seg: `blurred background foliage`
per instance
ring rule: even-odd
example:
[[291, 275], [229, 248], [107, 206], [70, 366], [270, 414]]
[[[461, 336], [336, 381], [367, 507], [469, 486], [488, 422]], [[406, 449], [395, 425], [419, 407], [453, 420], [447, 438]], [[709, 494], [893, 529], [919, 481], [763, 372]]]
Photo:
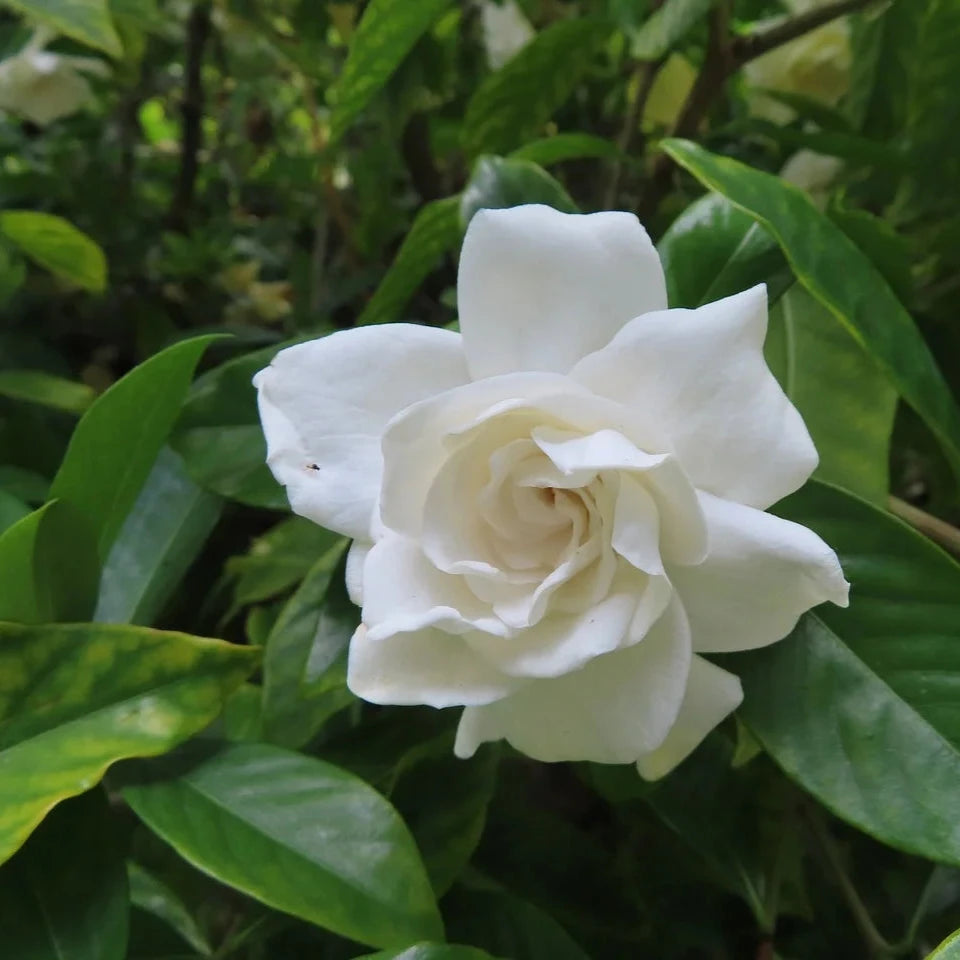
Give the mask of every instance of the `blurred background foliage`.
[[[234, 745], [223, 762], [270, 781], [264, 743], [340, 765], [389, 797], [418, 842], [450, 939], [513, 960], [923, 957], [960, 924], [960, 872], [885, 846], [835, 819], [783, 776], [742, 725], [730, 723], [664, 784], [645, 785], [632, 770], [537, 764], [489, 747], [469, 763], [451, 758], [454, 716], [429, 710], [366, 708], [345, 690], [344, 649], [359, 616], [343, 593], [343, 541], [287, 512], [285, 496], [267, 472], [250, 377], [284, 344], [359, 324], [404, 320], [442, 326], [456, 321], [456, 255], [467, 220], [478, 208], [541, 201], [565, 210], [636, 210], [668, 261], [672, 306], [693, 306], [765, 279], [776, 302], [767, 352], [821, 444], [841, 417], [881, 464], [827, 459], [826, 476], [900, 512], [949, 545], [960, 511], [956, 478], [928, 428], [808, 297], [779, 249], [751, 219], [679, 168], [657, 144], [676, 135], [798, 185], [872, 263], [913, 316], [954, 391], [960, 384], [960, 97], [960, 4], [955, 0], [820, 3], [771, 0], [339, 0], [10, 0], [0, 23], [0, 530], [45, 502], [79, 416], [123, 374], [172, 345], [202, 334], [230, 334], [211, 341], [134, 504], [110, 532], [93, 622], [141, 625], [266, 646], [264, 668], [230, 697], [213, 733]], [[96, 793], [67, 801], [0, 871], [0, 954], [13, 960], [154, 960], [192, 957], [339, 960], [392, 939], [297, 905], [296, 884], [326, 882], [303, 867], [289, 820], [250, 876], [169, 824], [193, 788], [209, 798], [203, 829], [237, 844], [214, 811], [249, 826], [256, 813], [233, 808], [224, 777], [204, 766], [209, 781], [175, 780], [181, 794], [110, 780], [109, 811]], [[175, 391], [172, 372], [154, 376], [110, 428], [123, 457], [150, 391]], [[698, 223], [741, 238], [731, 267], [729, 250], [682, 246]], [[823, 384], [848, 384], [844, 409], [824, 407]], [[45, 897], [74, 909], [41, 924], [37, 904]], [[73, 952], [54, 953], [43, 930], [65, 930]], [[440, 960], [483, 956], [437, 949], [402, 956]]]

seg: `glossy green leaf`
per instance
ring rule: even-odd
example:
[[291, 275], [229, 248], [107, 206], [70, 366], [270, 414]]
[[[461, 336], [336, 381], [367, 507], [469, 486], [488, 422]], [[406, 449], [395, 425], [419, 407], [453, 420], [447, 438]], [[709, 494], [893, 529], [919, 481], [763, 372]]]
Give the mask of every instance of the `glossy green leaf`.
[[330, 139], [335, 142], [387, 81], [419, 39], [449, 4], [450, 0], [370, 0], [352, 37], [346, 63], [332, 91], [334, 106], [330, 123], [331, 128]]
[[361, 780], [325, 762], [268, 745], [238, 744], [220, 747], [205, 757], [190, 755], [163, 780], [152, 766], [144, 783], [127, 786], [123, 795], [141, 819], [191, 863], [211, 875], [266, 904], [363, 943], [385, 948], [443, 935], [441, 923], [422, 863], [406, 827], [389, 803]]
[[121, 51], [119, 40], [111, 20], [107, 0], [4, 0], [7, 4], [31, 19], [51, 27], [55, 31], [113, 55], [118, 55]]
[[130, 862], [127, 866], [131, 905], [156, 917], [178, 933], [182, 940], [202, 956], [210, 956], [213, 952], [206, 937], [187, 907], [174, 891], [151, 873], [135, 862]]
[[762, 282], [767, 283], [769, 301], [774, 303], [793, 281], [792, 274], [775, 241], [754, 219], [718, 194], [709, 193], [690, 204], [665, 232], [657, 247], [664, 268], [670, 307], [694, 308], [740, 292]]
[[765, 349], [767, 360], [783, 388], [801, 414], [821, 457], [815, 477], [852, 491], [882, 507], [889, 493], [889, 454], [897, 396], [881, 368], [827, 310], [800, 287], [789, 290], [771, 314]]
[[354, 699], [345, 686], [345, 669], [330, 674], [332, 666], [344, 655], [351, 637], [359, 622], [359, 613], [346, 596], [343, 580], [345, 555], [343, 540], [316, 561], [294, 594], [283, 608], [267, 639], [262, 692], [264, 735], [270, 742], [293, 748], [307, 744], [331, 715], [349, 704]]
[[[31, 512], [30, 507], [17, 497], [0, 487], [0, 534]], [[2, 555], [0, 555], [0, 563], [2, 563]]]
[[722, 659], [742, 678], [745, 696], [740, 715], [780, 766], [840, 817], [890, 845], [943, 862], [960, 863], [960, 796], [954, 788], [960, 777], [960, 712], [956, 708], [960, 676], [960, 565], [906, 525], [861, 500], [825, 485], [812, 483], [777, 506], [777, 513], [810, 527], [836, 549], [851, 587], [851, 606], [845, 610], [826, 604], [804, 617], [790, 637], [765, 649]]
[[96, 528], [100, 553], [105, 558], [146, 480], [179, 412], [200, 356], [214, 337], [204, 336], [177, 343], [135, 368], [98, 398], [78, 423], [58, 472], [51, 486], [50, 497], [64, 500], [79, 508]]
[[95, 790], [61, 804], [12, 859], [0, 867], [0, 955], [11, 960], [122, 960], [126, 957], [128, 922], [128, 897], [126, 873], [111, 812], [102, 791]]
[[189, 475], [201, 486], [224, 497], [254, 506], [288, 510], [288, 502], [283, 488], [275, 481], [266, 464], [266, 446], [257, 410], [256, 391], [252, 383], [253, 374], [269, 364], [276, 352], [301, 340], [291, 340], [236, 357], [202, 374], [192, 387], [171, 435], [170, 444], [183, 458]]
[[490, 156], [483, 156], [476, 161], [469, 181], [463, 191], [460, 202], [460, 221], [465, 228], [477, 211], [486, 208], [498, 209], [533, 203], [545, 204], [566, 213], [577, 213], [577, 207], [562, 185], [536, 164], [529, 161]]
[[0, 581], [4, 585], [0, 595], [0, 620], [30, 623], [89, 619], [93, 611], [99, 582], [100, 564], [94, 533], [86, 519], [68, 503], [52, 501], [9, 526], [0, 537]]
[[399, 951], [384, 951], [367, 955], [360, 960], [493, 960], [490, 955], [474, 947], [443, 944], [421, 943]]
[[52, 375], [44, 371], [34, 370], [11, 369], [0, 371], [0, 395], [13, 399], [27, 401], [78, 415], [84, 412], [96, 396], [94, 390], [86, 384]]
[[253, 540], [247, 553], [229, 559], [226, 566], [227, 574], [233, 581], [232, 613], [246, 606], [272, 598], [299, 584], [318, 560], [343, 540], [341, 536], [301, 517], [291, 516], [279, 522], [262, 535]]
[[460, 239], [461, 233], [458, 215], [459, 197], [455, 196], [428, 203], [419, 211], [391, 266], [357, 320], [357, 325], [384, 323], [397, 321], [406, 305], [422, 282], [435, 268], [443, 255], [455, 249]]
[[706, 185], [725, 196], [764, 225], [778, 241], [798, 281], [835, 316], [882, 367], [903, 398], [913, 407], [940, 441], [955, 471], [960, 475], [960, 413], [931, 353], [907, 312], [871, 261], [800, 191], [769, 174], [754, 170], [732, 159], [715, 156], [686, 140], [668, 140], [662, 145], [672, 157]]
[[187, 475], [179, 457], [168, 448], [162, 448], [150, 474], [119, 532], [103, 567], [94, 619], [103, 623], [128, 623], [148, 625], [153, 622], [196, 557], [222, 513], [222, 499], [197, 486]]
[[653, 12], [631, 39], [631, 54], [636, 60], [647, 61], [657, 60], [668, 53], [711, 8], [717, 0], [667, 0]]
[[956, 931], [940, 944], [932, 954], [926, 960], [960, 960], [960, 931]]
[[12, 855], [55, 803], [89, 789], [117, 759], [163, 753], [210, 722], [219, 711], [226, 696], [256, 667], [258, 651], [208, 639], [141, 628], [86, 624], [30, 626], [0, 623], [0, 862]]
[[531, 141], [520, 146], [509, 155], [510, 160], [524, 160], [543, 166], [548, 166], [566, 160], [588, 158], [616, 159], [622, 155], [618, 147], [609, 140], [588, 133], [561, 133], [553, 136]]
[[61, 217], [46, 213], [30, 211], [2, 211], [0, 215], [0, 233], [19, 247], [24, 253], [38, 264], [57, 276], [91, 292], [102, 292], [107, 286], [107, 264], [103, 252], [93, 240]]
[[478, 945], [495, 956], [517, 960], [589, 960], [588, 955], [553, 917], [532, 904], [505, 891], [456, 887], [444, 900], [444, 915], [447, 920], [448, 935], [453, 939]]
[[468, 105], [462, 133], [463, 144], [470, 157], [483, 153], [504, 154], [540, 133], [542, 127], [567, 99], [585, 75], [599, 46], [612, 33], [612, 26], [605, 21], [585, 18], [556, 21], [541, 32], [499, 70], [487, 77], [473, 95]]

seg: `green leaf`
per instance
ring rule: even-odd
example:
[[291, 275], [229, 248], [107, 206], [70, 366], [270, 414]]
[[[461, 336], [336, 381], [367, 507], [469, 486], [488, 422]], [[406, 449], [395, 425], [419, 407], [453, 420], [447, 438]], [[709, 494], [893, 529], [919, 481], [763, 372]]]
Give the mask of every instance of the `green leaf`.
[[956, 931], [944, 940], [926, 960], [960, 960], [960, 931]]
[[50, 497], [64, 499], [80, 509], [95, 527], [101, 557], [105, 557], [146, 480], [179, 412], [200, 356], [214, 337], [203, 336], [175, 344], [135, 368], [97, 399], [79, 422], [71, 438], [67, 451], [51, 486]]
[[768, 362], [784, 390], [801, 413], [821, 459], [815, 476], [819, 479], [843, 487], [883, 507], [889, 492], [889, 454], [897, 397], [879, 365], [829, 313], [803, 289], [793, 288], [783, 297], [771, 315], [765, 347]]
[[253, 506], [288, 510], [287, 495], [273, 477], [266, 464], [266, 446], [257, 411], [256, 391], [252, 384], [253, 374], [269, 364], [278, 351], [306, 339], [299, 338], [270, 346], [232, 359], [206, 372], [198, 378], [185, 402], [170, 439], [170, 444], [183, 458], [190, 476], [201, 486], [226, 498]]
[[123, 960], [126, 956], [128, 924], [128, 896], [126, 875], [111, 811], [101, 790], [95, 790], [61, 804], [12, 859], [0, 868], [0, 956], [14, 960]]
[[658, 251], [665, 271], [669, 307], [695, 308], [742, 291], [762, 282], [767, 282], [769, 302], [775, 302], [794, 280], [775, 241], [751, 216], [736, 207], [721, 195], [708, 193], [689, 205], [665, 232], [658, 245]]
[[95, 391], [87, 385], [49, 374], [44, 371], [15, 369], [0, 371], [0, 395], [17, 400], [23, 400], [78, 415], [83, 413], [95, 398]]
[[432, 272], [444, 254], [455, 248], [461, 236], [458, 212], [460, 201], [458, 195], [426, 204], [418, 213], [391, 266], [357, 320], [357, 325], [384, 323], [396, 321], [409, 300], [425, 278]]
[[330, 141], [335, 143], [391, 76], [419, 39], [449, 4], [449, 0], [370, 0], [351, 39], [349, 54], [341, 74], [332, 91], [333, 107], [330, 123]]
[[94, 535], [89, 523], [68, 503], [52, 501], [8, 527], [0, 537], [0, 582], [4, 583], [0, 597], [0, 620], [30, 623], [89, 619], [95, 604], [100, 572], [100, 563]]
[[448, 935], [454, 939], [479, 945], [494, 956], [520, 960], [590, 960], [586, 953], [553, 917], [532, 904], [504, 891], [468, 888], [457, 886], [444, 899], [444, 913], [448, 926]]
[[0, 623], [0, 862], [12, 855], [55, 803], [86, 790], [119, 758], [162, 754], [209, 723], [220, 710], [224, 699], [256, 665], [259, 652], [219, 641], [141, 628], [85, 624], [30, 626]]
[[494, 960], [491, 956], [483, 951], [473, 947], [442, 944], [421, 943], [399, 951], [384, 951], [373, 954], [366, 955], [359, 960]]
[[282, 746], [294, 748], [308, 743], [330, 716], [354, 701], [345, 684], [345, 669], [330, 672], [346, 650], [349, 641], [359, 622], [359, 613], [346, 596], [344, 581], [345, 557], [343, 539], [338, 537], [336, 545], [317, 561], [281, 612], [266, 641], [262, 695], [265, 739]]
[[543, 166], [547, 166], [570, 159], [594, 158], [617, 159], [623, 155], [615, 143], [601, 137], [585, 133], [562, 133], [525, 143], [511, 153], [507, 159], [528, 161]]
[[462, 133], [463, 143], [468, 154], [474, 157], [482, 153], [505, 154], [539, 134], [542, 127], [568, 98], [587, 72], [597, 49], [610, 35], [613, 27], [605, 21], [586, 18], [560, 20], [542, 31], [501, 69], [488, 76], [473, 95], [468, 105]]
[[343, 542], [341, 536], [301, 517], [292, 516], [281, 521], [253, 541], [246, 554], [230, 558], [226, 563], [227, 576], [234, 580], [231, 615], [246, 606], [273, 598], [298, 584], [316, 563], [334, 547]]
[[441, 922], [422, 863], [406, 827], [388, 802], [362, 781], [328, 763], [268, 745], [237, 744], [224, 746], [204, 758], [194, 757], [166, 779], [159, 779], [152, 765], [147, 782], [125, 788], [124, 797], [141, 819], [190, 863], [225, 883], [273, 907], [363, 943], [379, 947], [404, 945], [419, 939], [442, 936]]
[[127, 866], [131, 905], [156, 917], [178, 933], [181, 938], [200, 955], [209, 957], [212, 953], [212, 949], [203, 932], [182, 900], [165, 884], [137, 863], [131, 861]]
[[16, 245], [35, 262], [57, 276], [91, 292], [97, 293], [105, 290], [107, 279], [107, 263], [102, 250], [92, 239], [61, 217], [42, 212], [9, 210], [0, 212], [0, 232]]
[[715, 156], [686, 140], [669, 140], [662, 143], [669, 154], [708, 187], [722, 194], [765, 226], [778, 241], [798, 281], [837, 317], [858, 343], [874, 357], [899, 392], [938, 438], [954, 470], [960, 475], [960, 413], [932, 355], [908, 313], [868, 258], [800, 191], [769, 174], [754, 170], [732, 159]]
[[722, 658], [742, 678], [745, 696], [740, 715], [778, 764], [793, 778], [839, 816], [887, 844], [942, 862], [960, 864], [960, 797], [954, 787], [960, 777], [960, 714], [955, 693], [960, 682], [960, 565], [906, 525], [861, 500], [825, 485], [813, 483], [776, 506], [777, 513], [811, 528], [836, 549], [851, 587], [851, 606], [845, 610], [826, 604], [806, 615], [788, 638], [762, 650]]
[[717, 0], [666, 0], [666, 2], [654, 12], [634, 35], [631, 42], [631, 53], [634, 58], [641, 61], [651, 61], [659, 59], [668, 53], [711, 8]]
[[4, 0], [7, 4], [26, 16], [80, 42], [114, 55], [119, 55], [121, 51], [119, 39], [112, 24], [106, 0]]
[[148, 478], [122, 526], [103, 567], [94, 621], [105, 623], [130, 623], [148, 625], [154, 621], [200, 551], [221, 515], [223, 500], [197, 486], [187, 475], [180, 458], [166, 447], [161, 449]]
[[460, 202], [460, 219], [464, 229], [478, 210], [486, 208], [498, 209], [533, 203], [545, 204], [567, 213], [577, 212], [577, 207], [561, 184], [540, 167], [529, 161], [482, 155], [475, 163], [470, 180], [463, 191]]
[[[0, 487], [0, 534], [31, 512], [30, 507], [17, 497]], [[2, 555], [0, 555], [0, 564], [3, 564]]]

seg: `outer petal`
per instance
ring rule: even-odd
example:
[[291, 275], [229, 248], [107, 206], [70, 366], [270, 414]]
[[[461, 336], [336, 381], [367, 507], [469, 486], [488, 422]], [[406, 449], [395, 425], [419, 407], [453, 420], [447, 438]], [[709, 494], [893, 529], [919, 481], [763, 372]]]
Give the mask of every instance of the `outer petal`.
[[488, 704], [518, 689], [520, 681], [504, 676], [475, 655], [461, 638], [432, 627], [373, 639], [362, 623], [350, 642], [347, 683], [352, 692], [366, 701], [381, 704], [417, 705], [424, 704], [440, 708], [465, 704]]
[[700, 497], [710, 533], [710, 554], [700, 566], [670, 568], [669, 574], [690, 620], [694, 649], [698, 652], [725, 652], [757, 648], [786, 637], [802, 613], [826, 600], [847, 607], [849, 588], [836, 555], [812, 530], [776, 516], [702, 493]]
[[405, 324], [347, 330], [283, 350], [254, 379], [268, 450], [268, 463], [278, 481], [285, 486], [294, 511], [326, 527], [352, 537], [368, 540], [382, 475], [381, 438], [387, 420], [411, 404], [468, 381], [459, 335], [452, 332]]
[[666, 308], [666, 289], [659, 257], [644, 229], [632, 214], [609, 212], [586, 215], [567, 215], [540, 204], [478, 212], [472, 219], [463, 244], [458, 279], [459, 316], [470, 372], [475, 379], [513, 371], [568, 372], [579, 359], [607, 344], [626, 322], [644, 312]]
[[637, 763], [638, 772], [646, 779], [655, 780], [667, 774], [693, 751], [712, 729], [738, 707], [743, 698], [741, 685], [738, 677], [695, 655], [691, 663], [687, 690], [676, 721], [660, 747], [640, 757]]
[[459, 757], [470, 757], [481, 742], [504, 738], [525, 754], [542, 761], [584, 760], [611, 763], [628, 763], [660, 746], [676, 719], [685, 691], [690, 663], [689, 632], [682, 609], [674, 603], [642, 641], [625, 649], [595, 658], [580, 670], [556, 678], [531, 682], [514, 694], [485, 707], [468, 707], [461, 718], [454, 750]]
[[766, 288], [762, 285], [694, 310], [671, 310], [648, 314], [631, 321], [609, 345], [576, 365], [570, 376], [602, 395], [609, 396], [643, 413], [661, 426], [690, 481], [697, 487], [723, 497], [763, 509], [797, 489], [816, 468], [817, 454], [803, 421], [767, 367], [762, 351], [767, 321]]

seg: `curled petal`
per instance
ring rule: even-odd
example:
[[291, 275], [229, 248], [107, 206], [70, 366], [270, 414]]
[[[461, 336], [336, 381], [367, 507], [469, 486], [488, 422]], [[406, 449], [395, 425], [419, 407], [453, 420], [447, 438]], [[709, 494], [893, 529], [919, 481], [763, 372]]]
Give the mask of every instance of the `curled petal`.
[[351, 537], [369, 539], [382, 476], [381, 439], [386, 424], [395, 414], [412, 404], [466, 382], [467, 374], [459, 334], [420, 326], [401, 324], [344, 331], [282, 350], [254, 379], [268, 451], [268, 463], [278, 481], [285, 486], [294, 511], [324, 526]]
[[803, 612], [826, 601], [847, 607], [849, 587], [835, 552], [809, 528], [761, 511], [702, 493], [700, 497], [710, 532], [710, 555], [698, 566], [670, 568], [670, 576], [690, 619], [694, 649], [698, 652], [726, 652], [763, 647], [788, 635]]
[[458, 311], [470, 372], [475, 379], [516, 371], [551, 371], [566, 374], [579, 359], [607, 344], [626, 322], [640, 314], [666, 307], [666, 289], [660, 260], [646, 232], [631, 213], [611, 212], [570, 216], [539, 204], [479, 211], [472, 219], [462, 247], [458, 281]]

